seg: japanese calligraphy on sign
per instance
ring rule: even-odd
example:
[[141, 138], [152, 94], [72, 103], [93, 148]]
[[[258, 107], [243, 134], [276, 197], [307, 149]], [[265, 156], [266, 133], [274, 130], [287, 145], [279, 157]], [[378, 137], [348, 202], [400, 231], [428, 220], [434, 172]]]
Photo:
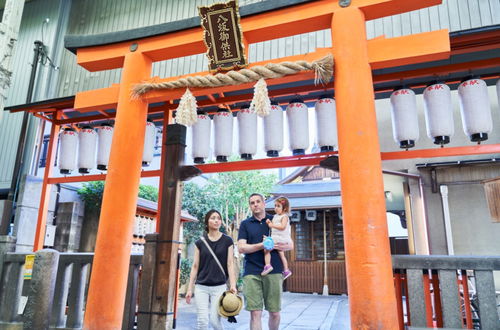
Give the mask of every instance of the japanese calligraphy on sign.
[[218, 71], [226, 71], [246, 67], [247, 63], [242, 42], [242, 34], [239, 22], [239, 16], [237, 0], [232, 0], [223, 4], [219, 3], [204, 7], [198, 7], [201, 20], [201, 24], [204, 29], [204, 40], [207, 47], [207, 55], [209, 62], [209, 69], [211, 72]]

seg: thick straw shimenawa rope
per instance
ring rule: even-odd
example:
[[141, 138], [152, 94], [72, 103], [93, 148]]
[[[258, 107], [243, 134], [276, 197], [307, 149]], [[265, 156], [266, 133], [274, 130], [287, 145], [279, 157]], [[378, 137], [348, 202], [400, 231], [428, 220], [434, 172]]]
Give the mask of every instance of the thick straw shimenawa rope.
[[329, 82], [333, 74], [333, 56], [330, 54], [322, 58], [313, 62], [299, 61], [294, 62], [270, 63], [263, 66], [255, 66], [248, 69], [242, 69], [238, 71], [229, 71], [225, 74], [219, 73], [212, 75], [198, 76], [182, 78], [175, 81], [157, 83], [153, 81], [141, 83], [134, 86], [132, 91], [132, 95], [135, 99], [152, 90], [184, 88], [221, 87], [219, 86], [235, 85], [257, 81], [262, 78], [266, 79], [273, 78], [277, 78], [297, 73], [303, 71], [314, 70], [315, 74], [315, 84]]

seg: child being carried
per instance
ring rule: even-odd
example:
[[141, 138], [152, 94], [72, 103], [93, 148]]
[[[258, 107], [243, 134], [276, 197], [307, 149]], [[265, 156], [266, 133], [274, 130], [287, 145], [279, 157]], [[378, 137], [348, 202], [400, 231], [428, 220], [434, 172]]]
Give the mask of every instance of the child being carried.
[[[290, 204], [287, 198], [283, 197], [278, 197], [275, 202], [275, 214], [272, 221], [268, 219], [266, 222], [271, 230], [271, 237], [275, 245], [281, 243], [288, 244], [292, 244], [290, 224], [288, 215], [290, 211]], [[264, 249], [265, 257], [265, 266], [261, 274], [263, 276], [268, 274], [274, 269], [271, 265], [271, 251]], [[279, 250], [279, 255], [283, 264], [283, 279], [285, 279], [292, 275], [292, 273], [289, 269], [287, 260], [283, 251]]]

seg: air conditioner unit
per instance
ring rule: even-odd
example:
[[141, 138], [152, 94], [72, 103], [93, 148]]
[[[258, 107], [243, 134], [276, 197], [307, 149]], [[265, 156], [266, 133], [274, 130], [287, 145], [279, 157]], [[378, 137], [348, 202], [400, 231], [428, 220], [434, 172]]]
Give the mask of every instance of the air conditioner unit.
[[293, 222], [300, 222], [301, 218], [301, 212], [299, 211], [293, 211], [291, 212], [290, 221]]
[[306, 220], [311, 221], [315, 221], [317, 217], [317, 211], [315, 210], [306, 210]]

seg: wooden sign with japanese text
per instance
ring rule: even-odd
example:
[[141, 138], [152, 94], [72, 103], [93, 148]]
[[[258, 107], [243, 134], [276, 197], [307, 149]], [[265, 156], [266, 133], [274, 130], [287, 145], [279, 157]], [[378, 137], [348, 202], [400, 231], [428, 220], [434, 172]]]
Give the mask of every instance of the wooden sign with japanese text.
[[247, 62], [242, 41], [242, 34], [239, 22], [240, 20], [237, 0], [233, 0], [226, 3], [217, 3], [210, 6], [202, 7], [198, 7], [201, 20], [201, 25], [204, 30], [204, 40], [207, 47], [207, 55], [209, 62], [209, 69], [211, 72], [218, 71], [227, 71], [242, 68], [247, 66]]

